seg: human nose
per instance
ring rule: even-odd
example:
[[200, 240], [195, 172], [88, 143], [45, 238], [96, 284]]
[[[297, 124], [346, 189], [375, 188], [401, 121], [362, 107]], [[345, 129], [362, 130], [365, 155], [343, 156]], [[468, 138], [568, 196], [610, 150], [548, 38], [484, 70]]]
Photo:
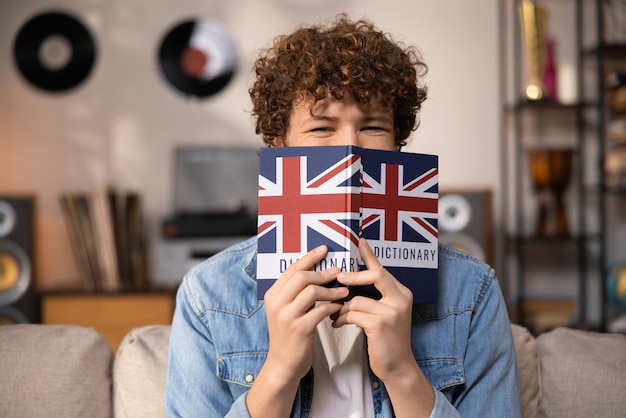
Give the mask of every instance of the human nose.
[[338, 132], [337, 138], [336, 145], [344, 145], [361, 146], [358, 130], [354, 128], [345, 128]]

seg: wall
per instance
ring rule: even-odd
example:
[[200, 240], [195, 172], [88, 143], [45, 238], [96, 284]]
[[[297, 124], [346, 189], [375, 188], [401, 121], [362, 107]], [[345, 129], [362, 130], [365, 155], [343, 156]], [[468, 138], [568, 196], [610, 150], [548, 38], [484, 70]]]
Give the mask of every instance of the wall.
[[[180, 279], [164, 276], [155, 260], [163, 244], [158, 235], [158, 224], [172, 209], [171, 171], [172, 151], [177, 144], [234, 142], [257, 147], [261, 141], [253, 134], [246, 88], [251, 84], [250, 66], [258, 49], [265, 46], [277, 34], [293, 29], [298, 23], [325, 19], [343, 10], [355, 17], [368, 17], [406, 43], [420, 46], [431, 69], [427, 79], [431, 93], [421, 115], [422, 123], [408, 150], [439, 154], [441, 187], [490, 187], [497, 193], [499, 173], [498, 9], [496, 0], [434, 2], [426, 0], [305, 0], [241, 0], [219, 1], [182, 0], [157, 3], [145, 0], [29, 0], [2, 0], [0, 7], [0, 127], [0, 194], [31, 193], [37, 197], [37, 284], [40, 289], [77, 288], [81, 284], [59, 203], [59, 196], [62, 192], [85, 190], [108, 184], [140, 191], [144, 195], [152, 257], [150, 276], [156, 281]], [[12, 40], [21, 25], [32, 15], [57, 6], [77, 13], [94, 34], [98, 44], [98, 58], [93, 73], [81, 86], [66, 93], [50, 94], [34, 89], [17, 73], [12, 58]], [[227, 88], [207, 101], [184, 100], [161, 81], [156, 64], [157, 45], [167, 29], [183, 18], [213, 16], [223, 20], [230, 27], [239, 48], [241, 68]]]

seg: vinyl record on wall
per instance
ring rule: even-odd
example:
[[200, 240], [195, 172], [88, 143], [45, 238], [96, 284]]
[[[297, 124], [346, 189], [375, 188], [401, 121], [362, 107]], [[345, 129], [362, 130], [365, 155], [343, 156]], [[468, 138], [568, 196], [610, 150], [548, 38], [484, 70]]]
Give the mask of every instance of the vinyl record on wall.
[[177, 24], [167, 32], [160, 44], [158, 55], [158, 63], [161, 73], [166, 81], [180, 93], [186, 96], [192, 96], [203, 98], [213, 95], [222, 90], [229, 82], [236, 72], [238, 61], [236, 46], [227, 27], [221, 22], [212, 18], [186, 20]]
[[56, 92], [68, 90], [75, 87], [85, 80], [90, 73], [96, 60], [96, 48], [94, 40], [86, 27], [76, 18], [65, 12], [49, 11], [35, 16], [28, 20], [19, 30], [14, 42], [14, 58], [18, 69], [27, 81], [39, 88], [47, 91]]

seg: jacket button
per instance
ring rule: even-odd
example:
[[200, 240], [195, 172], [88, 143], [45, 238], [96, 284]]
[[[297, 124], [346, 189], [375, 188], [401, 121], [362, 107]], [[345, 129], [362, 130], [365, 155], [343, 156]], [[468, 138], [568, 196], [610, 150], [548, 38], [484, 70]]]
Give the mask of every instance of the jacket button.
[[254, 379], [254, 376], [250, 374], [249, 374], [245, 376], [245, 380], [247, 383], [251, 383]]
[[380, 385], [379, 381], [376, 380], [372, 382], [372, 386], [375, 390], [379, 388], [380, 386]]

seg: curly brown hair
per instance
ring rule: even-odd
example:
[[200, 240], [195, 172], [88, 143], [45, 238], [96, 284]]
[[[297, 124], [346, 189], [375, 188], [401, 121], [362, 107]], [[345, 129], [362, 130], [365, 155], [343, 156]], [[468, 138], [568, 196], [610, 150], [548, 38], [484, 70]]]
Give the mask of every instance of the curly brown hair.
[[392, 39], [390, 35], [376, 29], [372, 23], [366, 20], [351, 21], [345, 14], [337, 16], [333, 25], [326, 27], [319, 25], [299, 28], [291, 34], [277, 37], [270, 48], [266, 49], [255, 62], [256, 81], [249, 91], [253, 106], [253, 114], [256, 118], [256, 133], [261, 134], [266, 145], [276, 145], [284, 140], [288, 127], [290, 114], [295, 100], [304, 97], [319, 101], [331, 95], [338, 100], [350, 93], [361, 106], [373, 101], [386, 110], [390, 110], [394, 115], [395, 140], [398, 147], [404, 146], [409, 135], [420, 124], [417, 115], [427, 95], [427, 88], [419, 82], [427, 71], [427, 66], [415, 47], [406, 47]]

